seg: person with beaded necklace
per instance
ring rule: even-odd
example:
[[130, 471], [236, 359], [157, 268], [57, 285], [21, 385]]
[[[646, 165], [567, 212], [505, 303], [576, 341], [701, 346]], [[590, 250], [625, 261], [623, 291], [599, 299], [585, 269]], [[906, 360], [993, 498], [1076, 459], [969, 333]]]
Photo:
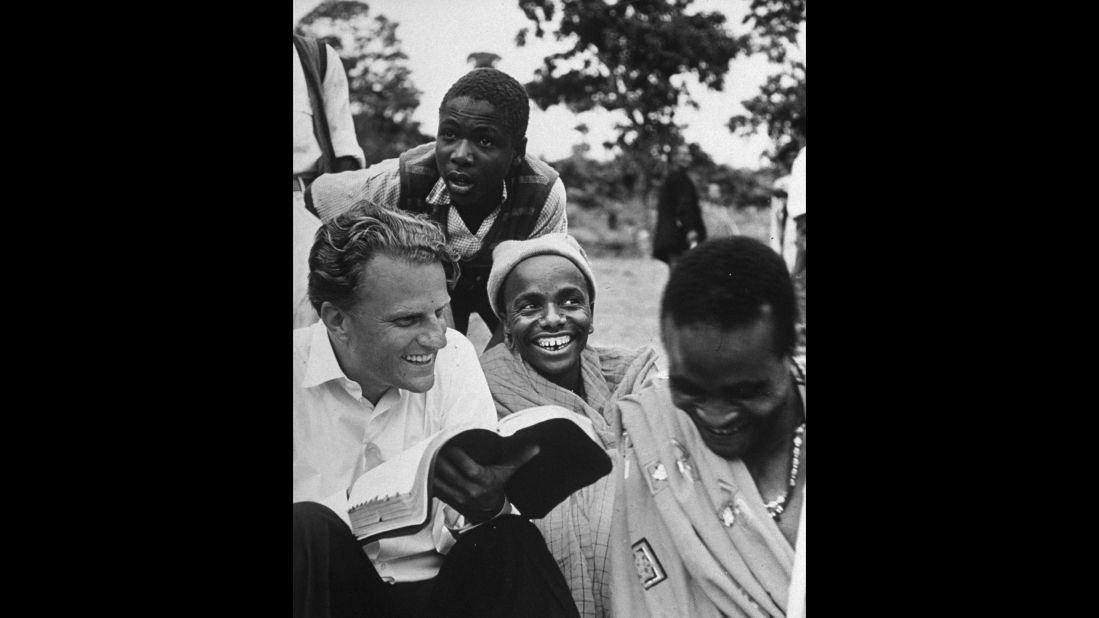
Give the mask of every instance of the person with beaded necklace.
[[661, 331], [668, 358], [668, 376], [618, 403], [621, 421], [619, 473], [610, 541], [613, 615], [668, 615], [764, 617], [804, 615], [804, 574], [806, 446], [804, 363], [795, 357], [797, 309], [792, 282], [782, 258], [764, 244], [745, 236], [706, 241], [685, 255], [672, 271], [661, 302]]

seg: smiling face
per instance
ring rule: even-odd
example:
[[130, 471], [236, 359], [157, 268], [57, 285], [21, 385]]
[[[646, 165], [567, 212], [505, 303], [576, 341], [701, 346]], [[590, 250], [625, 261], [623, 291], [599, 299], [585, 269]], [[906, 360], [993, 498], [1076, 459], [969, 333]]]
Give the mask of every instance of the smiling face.
[[392, 386], [418, 393], [428, 391], [434, 385], [434, 363], [437, 350], [446, 346], [444, 310], [449, 302], [443, 266], [439, 263], [413, 263], [381, 254], [370, 259], [363, 271], [354, 306], [347, 311], [339, 310], [336, 317], [324, 319], [336, 343], [337, 358], [346, 375], [363, 386], [363, 396], [374, 403]]
[[727, 459], [740, 458], [762, 444], [769, 443], [780, 430], [784, 415], [798, 413], [793, 381], [784, 357], [774, 351], [773, 322], [769, 309], [765, 307], [763, 317], [743, 327], [726, 330], [710, 325], [675, 326], [668, 317], [663, 322], [664, 344], [668, 354], [669, 384], [673, 403], [691, 417], [706, 445], [715, 453]]
[[503, 118], [489, 102], [458, 95], [441, 106], [436, 145], [436, 161], [438, 169], [449, 191], [452, 203], [459, 208], [491, 209], [497, 207], [501, 194], [502, 183], [510, 168], [520, 162], [525, 151], [526, 138], [514, 143]]
[[577, 266], [567, 258], [557, 255], [538, 255], [520, 262], [508, 275], [504, 283], [501, 306], [506, 313], [505, 331], [511, 334], [516, 348], [523, 359], [549, 380], [566, 388], [573, 388], [579, 375], [580, 355], [585, 347], [592, 321], [593, 311], [586, 279]]

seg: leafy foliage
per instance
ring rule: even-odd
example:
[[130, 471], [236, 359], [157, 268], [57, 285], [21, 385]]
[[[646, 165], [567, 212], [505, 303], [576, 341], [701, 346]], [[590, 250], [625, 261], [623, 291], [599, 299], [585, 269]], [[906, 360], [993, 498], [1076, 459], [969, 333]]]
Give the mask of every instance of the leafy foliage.
[[786, 61], [789, 44], [796, 44], [796, 39], [801, 23], [805, 21], [805, 0], [752, 0], [749, 11], [742, 23], [746, 24], [753, 23], [753, 33], [747, 40], [753, 52], [764, 52], [772, 63], [782, 63]]
[[[684, 140], [674, 118], [681, 105], [698, 107], [687, 89], [685, 77], [690, 74], [707, 87], [721, 91], [730, 60], [741, 50], [741, 44], [724, 30], [725, 16], [719, 13], [684, 13], [692, 0], [634, 0], [609, 4], [599, 0], [519, 0], [519, 6], [534, 25], [534, 36], [543, 38], [558, 12], [561, 18], [554, 35], [557, 40], [571, 39], [572, 45], [566, 51], [548, 56], [526, 87], [533, 101], [542, 109], [559, 103], [578, 113], [598, 107], [624, 113], [626, 121], [617, 125], [616, 143], [628, 168], [640, 171], [642, 193], [648, 195], [653, 176], [661, 174], [661, 158]], [[524, 45], [531, 30], [525, 28], [517, 34], [517, 45]]]
[[[635, 198], [640, 171], [622, 153], [607, 162], [586, 158], [584, 144], [574, 146], [573, 156], [553, 162], [552, 166], [559, 172], [568, 192], [568, 204], [587, 210], [614, 209], [628, 218], [631, 214], [625, 205]], [[747, 207], [765, 208], [769, 206], [773, 181], [784, 172], [774, 167], [766, 167], [759, 170], [738, 169], [716, 163], [694, 143], [689, 146], [692, 157], [690, 172], [701, 194], [705, 195], [710, 184], [717, 185], [720, 192], [719, 205], [741, 209]]]
[[599, 208], [613, 201], [623, 202], [632, 197], [637, 175], [630, 162], [620, 155], [609, 161], [597, 161], [584, 156], [584, 145], [576, 145], [572, 156], [552, 163], [553, 168], [558, 171], [568, 191], [568, 202], [586, 209]]
[[[576, 144], [572, 156], [551, 163], [559, 171], [568, 193], [569, 230], [593, 256], [648, 256], [648, 251], [639, 233], [652, 229], [650, 223], [645, 219], [643, 205], [636, 192], [640, 173], [622, 152], [610, 161], [600, 161], [587, 158], [585, 144]], [[716, 235], [732, 233], [732, 219], [742, 219], [740, 232], [766, 237], [768, 220], [757, 221], [770, 205], [772, 181], [781, 173], [773, 167], [756, 170], [734, 169], [715, 162], [693, 143], [690, 148], [694, 160], [689, 171], [700, 193], [704, 217], [708, 231]], [[716, 185], [719, 192], [714, 195], [711, 185]], [[752, 222], [749, 229], [743, 226], [745, 221]]]
[[413, 84], [396, 31], [399, 24], [388, 19], [383, 15], [369, 17], [369, 6], [364, 2], [326, 0], [301, 19], [295, 29], [297, 33], [322, 39], [338, 52], [347, 74], [351, 108], [358, 140], [364, 151], [368, 165], [395, 156], [411, 147], [430, 141], [431, 137], [420, 132], [419, 123], [412, 120], [412, 114], [418, 106], [421, 93]]
[[727, 124], [732, 132], [743, 135], [758, 132], [764, 128], [774, 144], [773, 149], [766, 155], [780, 168], [788, 173], [796, 154], [806, 143], [806, 73], [804, 61], [791, 60], [788, 55], [789, 47], [797, 45], [796, 37], [805, 18], [805, 0], [752, 0], [749, 13], [744, 20], [745, 24], [752, 24], [752, 32], [746, 39], [752, 52], [764, 53], [770, 61], [782, 64], [783, 70], [769, 77], [756, 96], [742, 103], [750, 114], [733, 116]]

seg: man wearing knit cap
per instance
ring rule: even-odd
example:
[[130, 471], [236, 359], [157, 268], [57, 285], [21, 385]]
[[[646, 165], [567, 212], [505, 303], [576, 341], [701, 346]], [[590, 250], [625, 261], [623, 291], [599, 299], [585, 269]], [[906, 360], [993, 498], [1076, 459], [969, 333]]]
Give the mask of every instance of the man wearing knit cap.
[[[539, 405], [560, 405], [589, 420], [601, 444], [613, 461], [618, 459], [618, 421], [615, 402], [643, 389], [657, 373], [657, 352], [648, 344], [635, 349], [593, 343], [588, 339], [594, 331], [595, 276], [583, 250], [575, 240], [564, 234], [550, 234], [535, 239], [503, 242], [495, 249], [493, 269], [488, 282], [489, 300], [502, 321], [506, 344], [487, 349], [479, 358], [500, 418]], [[581, 616], [595, 618], [610, 614], [608, 551], [617, 473], [613, 472], [569, 497], [542, 518], [534, 521], [567, 584]]]
[[525, 259], [540, 255], [557, 255], [569, 259], [580, 271], [586, 280], [590, 296], [589, 301], [594, 304], [595, 288], [595, 278], [586, 254], [574, 238], [566, 234], [555, 233], [527, 241], [507, 241], [500, 243], [494, 252], [494, 267], [490, 274], [487, 285], [487, 294], [492, 310], [499, 316], [503, 310], [499, 299], [503, 282], [514, 267]]
[[451, 296], [450, 308], [455, 329], [467, 334], [470, 314], [476, 312], [495, 335], [490, 346], [502, 337], [486, 291], [494, 247], [504, 240], [521, 240], [567, 230], [565, 189], [556, 170], [526, 153], [529, 100], [521, 83], [494, 68], [478, 68], [457, 79], [441, 101], [437, 140], [406, 151], [397, 158], [385, 160], [365, 170], [323, 175], [312, 185], [309, 197], [323, 221], [329, 220], [363, 199], [389, 207], [427, 214], [444, 230], [448, 246], [460, 256], [461, 275]]

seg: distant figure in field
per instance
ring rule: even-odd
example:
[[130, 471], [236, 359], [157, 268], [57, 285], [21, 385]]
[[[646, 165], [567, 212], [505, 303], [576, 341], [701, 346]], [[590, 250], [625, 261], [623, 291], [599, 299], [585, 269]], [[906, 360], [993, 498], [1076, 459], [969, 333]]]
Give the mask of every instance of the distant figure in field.
[[779, 178], [774, 181], [771, 214], [770, 247], [783, 257], [794, 284], [799, 314], [798, 331], [798, 347], [804, 349], [805, 345], [806, 285], [806, 185], [805, 166], [806, 148], [802, 148], [793, 162], [791, 174]]
[[793, 163], [788, 188], [788, 198], [786, 206], [788, 215], [795, 223], [795, 242], [796, 250], [791, 272], [795, 279], [795, 285], [799, 276], [804, 286], [805, 267], [806, 223], [806, 148], [802, 148]]
[[771, 197], [769, 243], [772, 249], [782, 257], [786, 263], [788, 270], [792, 270], [796, 255], [796, 228], [795, 223], [789, 215], [787, 207], [790, 176], [785, 175], [776, 179], [772, 185]]
[[706, 230], [708, 238], [715, 238], [741, 235], [741, 233], [736, 223], [730, 215], [728, 207], [719, 185], [715, 183], [709, 183], [707, 190], [707, 194], [702, 203], [702, 210], [703, 224]]
[[687, 169], [691, 162], [690, 152], [681, 146], [672, 155], [668, 175], [659, 192], [657, 208], [657, 221], [653, 241], [653, 257], [662, 261], [672, 267], [681, 254], [706, 239], [706, 231], [699, 204], [699, 197], [694, 184], [689, 175]]
[[774, 182], [771, 209], [770, 247], [783, 257], [794, 283], [799, 314], [798, 331], [798, 347], [804, 349], [805, 344], [806, 286], [806, 179], [805, 170], [806, 148], [802, 147], [792, 166], [791, 174], [779, 178]]

